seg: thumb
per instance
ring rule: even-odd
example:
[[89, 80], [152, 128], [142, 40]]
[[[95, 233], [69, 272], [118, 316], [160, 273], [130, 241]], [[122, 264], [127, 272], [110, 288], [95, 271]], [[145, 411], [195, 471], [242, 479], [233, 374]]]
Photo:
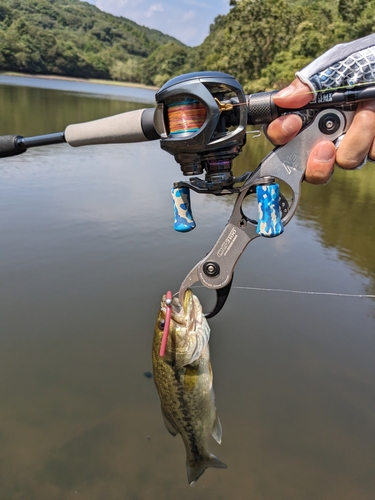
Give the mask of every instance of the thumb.
[[312, 91], [309, 86], [303, 83], [297, 78], [288, 86], [273, 96], [273, 100], [278, 107], [285, 108], [296, 109], [301, 107], [305, 105], [312, 100], [313, 96]]

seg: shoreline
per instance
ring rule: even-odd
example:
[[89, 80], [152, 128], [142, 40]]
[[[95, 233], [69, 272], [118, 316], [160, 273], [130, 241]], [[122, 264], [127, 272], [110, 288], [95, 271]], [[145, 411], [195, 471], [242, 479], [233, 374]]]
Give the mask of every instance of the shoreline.
[[0, 72], [0, 75], [7, 76], [12, 76], [30, 78], [37, 78], [49, 80], [54, 80], [67, 81], [89, 83], [93, 83], [97, 84], [118, 86], [138, 88], [143, 89], [155, 91], [159, 90], [159, 87], [154, 86], [150, 86], [142, 84], [129, 82], [121, 82], [112, 80], [90, 79], [81, 78], [58, 75], [53, 75], [33, 74], [13, 72], [3, 71], [5, 72]]

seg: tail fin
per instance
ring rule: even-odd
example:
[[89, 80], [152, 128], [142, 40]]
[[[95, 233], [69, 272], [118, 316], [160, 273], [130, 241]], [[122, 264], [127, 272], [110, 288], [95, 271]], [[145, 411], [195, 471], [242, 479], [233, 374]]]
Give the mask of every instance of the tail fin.
[[197, 462], [186, 462], [188, 482], [190, 486], [194, 486], [195, 483], [204, 472], [207, 468], [211, 467], [216, 468], [227, 468], [227, 465], [220, 461], [215, 455], [211, 454], [207, 459]]

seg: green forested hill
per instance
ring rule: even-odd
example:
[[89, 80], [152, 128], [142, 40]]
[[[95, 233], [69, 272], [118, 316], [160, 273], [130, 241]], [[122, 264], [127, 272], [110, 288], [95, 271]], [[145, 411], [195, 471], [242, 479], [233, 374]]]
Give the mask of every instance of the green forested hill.
[[129, 20], [107, 14], [90, 4], [76, 0], [0, 0], [0, 69], [32, 73], [59, 74], [72, 76], [139, 80], [138, 69], [143, 61], [159, 46], [171, 42], [181, 45], [178, 41], [158, 31], [142, 27]]
[[218, 17], [212, 26], [210, 34], [197, 50], [197, 62], [201, 68], [220, 70], [235, 75], [248, 91], [282, 86], [293, 78], [295, 71], [303, 67], [319, 55], [338, 43], [355, 39], [375, 31], [375, 0], [369, 0], [304, 0], [230, 0], [232, 8], [228, 15]]
[[30, 73], [47, 73], [86, 77], [109, 78], [155, 85], [160, 85], [173, 76], [194, 70], [217, 70], [229, 73], [239, 79], [246, 91], [255, 91], [267, 88], [278, 88], [291, 80], [296, 70], [300, 69], [313, 59], [337, 43], [347, 41], [375, 32], [375, 0], [247, 0], [230, 0], [231, 10], [227, 15], [216, 18], [205, 41], [198, 47], [191, 48], [157, 31], [144, 28], [128, 20], [103, 13], [94, 6], [78, 0], [0, 0], [0, 70], [24, 71]]

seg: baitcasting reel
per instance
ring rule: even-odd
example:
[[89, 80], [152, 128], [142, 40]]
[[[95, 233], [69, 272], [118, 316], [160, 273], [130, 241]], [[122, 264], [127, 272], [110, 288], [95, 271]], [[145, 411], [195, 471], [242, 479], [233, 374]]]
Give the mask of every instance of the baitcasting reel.
[[[280, 115], [271, 98], [271, 93], [261, 93], [246, 97], [241, 86], [233, 76], [218, 72], [199, 72], [179, 76], [166, 83], [156, 95], [157, 106], [154, 117], [154, 126], [160, 137], [161, 148], [174, 156], [185, 176], [205, 175], [204, 179], [193, 176], [189, 182], [175, 182], [172, 192], [175, 216], [174, 229], [181, 232], [186, 232], [194, 229], [195, 223], [192, 215], [190, 199], [190, 188], [199, 193], [221, 195], [240, 192], [234, 185], [247, 180], [251, 172], [235, 178], [232, 173], [232, 161], [241, 151], [246, 142], [246, 128], [247, 124], [264, 123], [265, 117], [270, 121]], [[264, 184], [274, 184], [273, 180], [264, 180]]]

